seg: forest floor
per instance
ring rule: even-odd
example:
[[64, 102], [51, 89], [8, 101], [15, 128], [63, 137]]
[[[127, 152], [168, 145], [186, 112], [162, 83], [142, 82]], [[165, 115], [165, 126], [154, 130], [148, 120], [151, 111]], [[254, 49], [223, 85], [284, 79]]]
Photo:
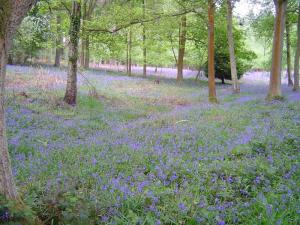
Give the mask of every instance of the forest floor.
[[123, 74], [95, 71], [85, 71], [84, 75], [89, 81], [79, 74], [78, 106], [74, 107], [66, 106], [62, 100], [65, 85], [66, 73], [58, 69], [9, 66], [7, 80], [7, 130], [14, 175], [20, 193], [26, 204], [47, 224], [220, 224], [300, 224], [300, 93], [295, 93], [283, 82], [284, 99], [280, 101], [266, 102], [265, 98], [267, 93], [268, 84], [265, 73], [249, 73], [242, 79], [241, 94], [232, 94], [230, 85], [217, 85], [218, 104], [212, 105], [207, 102], [207, 82], [203, 80], [186, 79], [179, 85], [175, 80], [161, 77], [159, 85], [153, 81], [157, 78], [128, 77]]
[[[177, 74], [177, 70], [176, 68], [160, 67], [154, 67], [148, 66], [147, 69], [147, 73], [148, 75], [159, 76], [163, 76], [167, 78], [174, 78], [176, 79]], [[126, 73], [126, 66], [124, 65], [101, 64], [96, 64], [92, 63], [90, 65], [91, 68], [109, 71], [120, 72]], [[197, 70], [189, 69], [184, 69], [183, 71], [185, 79], [186, 78], [194, 78], [196, 77], [198, 72]], [[132, 65], [131, 69], [133, 74], [143, 74], [143, 68], [142, 66]]]

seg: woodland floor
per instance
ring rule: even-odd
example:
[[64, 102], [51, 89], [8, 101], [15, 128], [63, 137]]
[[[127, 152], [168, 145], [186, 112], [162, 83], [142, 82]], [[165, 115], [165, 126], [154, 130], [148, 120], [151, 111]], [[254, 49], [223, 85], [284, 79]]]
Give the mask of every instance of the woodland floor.
[[78, 106], [72, 108], [62, 103], [62, 99], [64, 92], [66, 73], [58, 69], [9, 66], [7, 80], [7, 130], [14, 174], [19, 191], [25, 202], [47, 224], [226, 224], [300, 224], [300, 93], [295, 93], [283, 82], [284, 101], [265, 102], [268, 84], [266, 74], [256, 72], [247, 74], [243, 79], [240, 94], [231, 94], [231, 85], [216, 85], [219, 104], [211, 105], [207, 102], [207, 81], [188, 79], [178, 85], [174, 79], [160, 77], [160, 84], [153, 83], [156, 78], [128, 77], [123, 74], [95, 71], [87, 71], [83, 73], [96, 90], [79, 74]]

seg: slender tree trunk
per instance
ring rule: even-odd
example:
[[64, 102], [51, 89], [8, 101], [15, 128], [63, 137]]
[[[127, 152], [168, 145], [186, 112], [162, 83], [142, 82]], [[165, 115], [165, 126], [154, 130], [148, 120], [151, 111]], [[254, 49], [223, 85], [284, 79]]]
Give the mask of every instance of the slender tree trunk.
[[54, 65], [55, 67], [59, 67], [60, 65], [61, 56], [63, 52], [63, 47], [62, 49], [63, 42], [63, 38], [61, 30], [61, 16], [59, 15], [58, 14], [56, 18], [57, 20], [57, 33], [56, 44], [55, 57], [55, 61]]
[[287, 0], [273, 0], [275, 5], [276, 11], [274, 27], [274, 37], [273, 41], [272, 60], [271, 73], [269, 89], [267, 99], [271, 100], [273, 99], [280, 98], [282, 97], [281, 88], [281, 80], [282, 62], [282, 58], [283, 38], [285, 21], [285, 17], [287, 4]]
[[84, 64], [84, 68], [87, 69], [89, 68], [89, 64], [90, 58], [89, 48], [90, 44], [89, 35], [86, 36], [85, 45], [85, 51]]
[[198, 77], [199, 79], [202, 73], [202, 66], [200, 65], [198, 69], [198, 70], [195, 80], [196, 82], [198, 79]]
[[181, 16], [180, 26], [179, 33], [179, 47], [178, 54], [177, 71], [177, 81], [181, 81], [183, 80], [183, 76], [184, 58], [185, 50], [186, 36], [187, 22], [186, 15], [182, 15], [184, 16]]
[[[146, 27], [144, 23], [143, 24], [143, 76], [146, 77], [147, 73], [147, 56], [146, 39]], [[143, 17], [145, 20], [146, 8], [146, 0], [143, 0]]]
[[209, 96], [209, 101], [213, 103], [216, 103], [217, 101], [215, 83], [215, 75], [214, 54], [215, 56], [214, 47], [214, 16], [215, 6], [213, 0], [208, 0], [208, 48], [208, 76]]
[[129, 30], [128, 45], [128, 75], [131, 76], [132, 74], [132, 29], [130, 26]]
[[222, 74], [221, 79], [222, 84], [225, 84], [225, 78]]
[[169, 35], [171, 46], [171, 48], [173, 55], [176, 66], [177, 66], [178, 62], [177, 58], [173, 45], [173, 40], [172, 33], [170, 34]]
[[7, 56], [8, 52], [13, 36], [21, 22], [34, 3], [34, 0], [25, 0], [21, 1], [13, 0], [8, 0], [4, 1], [1, 1], [0, 26], [0, 91], [0, 194], [1, 194], [10, 199], [17, 199], [17, 192], [16, 187], [14, 183], [9, 154], [8, 150], [6, 132], [4, 100], [5, 102], [5, 78], [6, 72]]
[[[89, 67], [90, 55], [89, 47], [90, 49], [90, 39], [89, 35], [84, 29], [86, 26], [86, 21], [90, 21], [92, 17], [92, 14], [96, 6], [97, 0], [84, 0], [84, 12], [83, 19], [84, 17], [83, 24], [83, 30], [82, 28], [83, 36], [84, 47], [85, 49], [83, 51], [83, 57], [81, 62], [82, 62], [85, 69], [88, 69]], [[98, 1], [101, 6], [105, 5], [108, 2], [106, 1]]]
[[127, 32], [126, 39], [126, 72], [128, 75], [129, 71], [129, 47], [128, 43], [129, 41], [128, 34]]
[[80, 60], [80, 67], [84, 68], [85, 64], [85, 60], [86, 54], [85, 49], [86, 51], [86, 42], [85, 29], [85, 25], [87, 10], [87, 0], [84, 0], [83, 3], [82, 21], [82, 34], [81, 43]]
[[82, 67], [83, 69], [85, 62], [85, 54], [86, 46], [85, 39], [83, 36], [81, 40], [81, 44], [80, 49], [81, 47], [80, 54], [80, 67]]
[[287, 68], [288, 82], [288, 86], [293, 86], [293, 82], [291, 76], [291, 58], [290, 53], [291, 49], [290, 38], [290, 25], [288, 19], [288, 17], [286, 17], [286, 40], [287, 56]]
[[80, 24], [81, 12], [80, 8], [81, 4], [76, 1], [72, 1], [72, 12], [70, 16], [70, 28], [69, 32], [70, 38], [69, 48], [68, 71], [67, 84], [66, 91], [64, 99], [65, 102], [71, 105], [75, 105], [76, 103], [77, 91], [77, 71], [78, 49], [78, 44], [80, 28]]
[[[240, 90], [237, 73], [236, 62], [235, 54], [234, 49], [233, 27], [232, 18], [232, 11], [233, 7], [232, 4], [232, 0], [227, 0], [227, 7], [228, 5], [227, 14], [227, 32], [229, 49], [230, 57], [231, 75], [233, 88], [233, 92], [235, 93], [239, 93], [240, 91]], [[222, 79], [222, 83], [224, 83], [224, 79]]]
[[294, 69], [294, 85], [293, 89], [294, 91], [298, 91], [299, 89], [299, 68], [300, 50], [300, 3], [299, 1], [298, 14], [297, 31], [297, 43], [295, 56]]

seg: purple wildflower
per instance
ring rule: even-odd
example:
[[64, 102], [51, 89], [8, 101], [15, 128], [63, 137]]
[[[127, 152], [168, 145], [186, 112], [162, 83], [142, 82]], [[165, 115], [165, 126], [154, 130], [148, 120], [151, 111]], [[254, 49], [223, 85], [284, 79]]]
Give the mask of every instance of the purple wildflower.
[[178, 208], [183, 212], [185, 212], [187, 209], [185, 204], [181, 202], [181, 203], [178, 204]]
[[221, 220], [220, 219], [217, 223], [217, 225], [225, 225], [226, 224], [225, 221]]

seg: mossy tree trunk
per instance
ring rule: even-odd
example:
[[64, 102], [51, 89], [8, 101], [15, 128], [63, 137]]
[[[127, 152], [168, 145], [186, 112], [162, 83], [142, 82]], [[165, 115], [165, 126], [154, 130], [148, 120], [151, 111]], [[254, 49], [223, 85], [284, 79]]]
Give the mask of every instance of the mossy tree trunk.
[[214, 47], [214, 20], [215, 4], [213, 0], [208, 0], [208, 76], [209, 96], [209, 101], [212, 103], [216, 103], [217, 101], [215, 83], [215, 65], [214, 54], [215, 56]]
[[276, 15], [275, 14], [274, 32], [273, 43], [272, 58], [271, 75], [270, 79], [269, 90], [267, 98], [268, 100], [272, 100], [278, 98], [282, 98], [281, 85], [282, 58], [283, 38], [285, 23], [285, 17], [287, 4], [287, 0], [273, 0], [275, 5]]
[[78, 49], [78, 45], [80, 28], [81, 10], [81, 6], [79, 2], [73, 0], [72, 5], [72, 9], [70, 17], [70, 28], [69, 32], [70, 38], [69, 49], [68, 64], [68, 68], [67, 83], [66, 92], [64, 97], [64, 101], [69, 104], [71, 105], [75, 105], [76, 103], [77, 91], [77, 71]]
[[33, 5], [35, 1], [33, 0], [24, 0], [20, 1], [16, 0], [0, 0], [0, 194], [1, 194], [10, 199], [17, 199], [17, 192], [13, 177], [10, 160], [8, 149], [6, 133], [5, 116], [5, 109], [4, 105], [5, 97], [5, 83], [6, 67], [8, 51], [10, 47], [12, 38], [21, 22]]

